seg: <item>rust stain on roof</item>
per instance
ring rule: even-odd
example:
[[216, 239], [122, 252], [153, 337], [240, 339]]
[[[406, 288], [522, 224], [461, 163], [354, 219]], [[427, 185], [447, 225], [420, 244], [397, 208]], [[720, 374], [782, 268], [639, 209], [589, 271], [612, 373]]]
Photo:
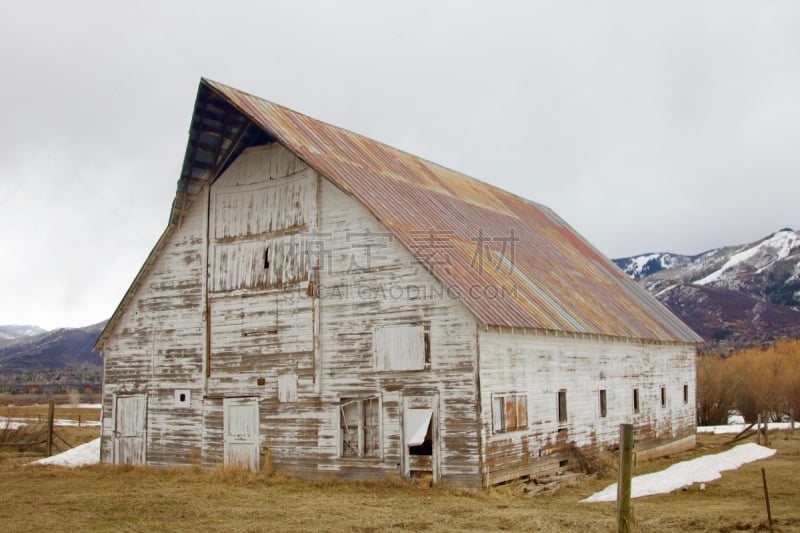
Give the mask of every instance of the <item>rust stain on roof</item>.
[[[532, 328], [676, 342], [700, 342], [699, 337], [644, 290], [622, 272], [549, 209], [478, 180], [352, 132], [325, 123], [214, 81], [202, 80], [200, 88], [207, 87], [264, 132], [288, 148], [341, 189], [357, 198], [458, 298], [482, 324], [493, 326]], [[448, 244], [436, 254], [420, 252], [420, 241], [426, 232]]]

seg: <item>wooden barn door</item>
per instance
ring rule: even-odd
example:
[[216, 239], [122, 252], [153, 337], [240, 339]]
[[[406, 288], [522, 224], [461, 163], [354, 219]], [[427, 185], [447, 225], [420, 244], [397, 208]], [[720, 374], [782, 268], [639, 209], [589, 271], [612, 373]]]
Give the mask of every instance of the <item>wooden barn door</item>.
[[134, 395], [116, 396], [114, 406], [113, 460], [113, 464], [130, 464], [135, 465], [146, 464], [146, 440], [147, 398], [145, 394]]
[[224, 398], [223, 403], [224, 450], [224, 465], [243, 467], [255, 472], [259, 469], [259, 410], [258, 399], [253, 397], [245, 398]]

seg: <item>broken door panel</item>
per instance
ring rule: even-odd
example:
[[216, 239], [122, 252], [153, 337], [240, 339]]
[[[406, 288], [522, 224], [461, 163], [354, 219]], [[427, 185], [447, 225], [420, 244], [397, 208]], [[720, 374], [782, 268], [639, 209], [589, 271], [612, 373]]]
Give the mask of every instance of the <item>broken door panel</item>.
[[402, 438], [403, 446], [403, 461], [404, 475], [408, 477], [424, 477], [429, 476], [434, 483], [439, 481], [438, 454], [438, 420], [437, 396], [411, 396], [404, 398], [403, 419], [403, 434]]

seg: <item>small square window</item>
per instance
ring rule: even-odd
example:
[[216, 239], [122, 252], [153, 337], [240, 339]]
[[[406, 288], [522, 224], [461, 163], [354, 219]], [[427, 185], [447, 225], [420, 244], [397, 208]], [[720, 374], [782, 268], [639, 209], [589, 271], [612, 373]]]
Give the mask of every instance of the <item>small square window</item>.
[[639, 390], [638, 388], [634, 388], [633, 391], [633, 409], [635, 413], [638, 413], [640, 409]]
[[683, 402], [688, 404], [689, 400], [689, 389], [687, 384], [683, 384]]
[[527, 395], [523, 394], [498, 394], [493, 397], [492, 412], [494, 433], [503, 432], [527, 428]]
[[662, 386], [660, 389], [660, 395], [661, 407], [664, 408], [666, 407], [667, 403], [666, 387]]
[[190, 390], [174, 390], [174, 407], [190, 407]]

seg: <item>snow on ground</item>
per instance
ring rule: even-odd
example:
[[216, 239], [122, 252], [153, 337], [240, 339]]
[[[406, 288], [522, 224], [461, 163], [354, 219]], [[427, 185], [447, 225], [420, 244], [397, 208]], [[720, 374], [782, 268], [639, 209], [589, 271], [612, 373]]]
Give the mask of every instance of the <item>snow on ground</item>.
[[99, 463], [100, 451], [100, 438], [76, 447], [57, 455], [45, 458], [29, 463], [29, 465], [52, 465], [72, 467], [94, 464]]
[[16, 430], [21, 427], [26, 425], [26, 423], [15, 420], [10, 420], [4, 417], [0, 417], [0, 431], [7, 429], [10, 430]]
[[[78, 427], [79, 425], [78, 420], [68, 419], [54, 419], [54, 425], [59, 426], [63, 426]], [[80, 427], [100, 427], [100, 421], [96, 420], [86, 420], [82, 419], [80, 423]]]
[[[18, 429], [22, 426], [30, 424], [46, 424], [47, 420], [21, 417], [9, 419], [4, 417], [0, 417], [0, 430], [8, 427], [8, 429]], [[65, 426], [78, 427], [78, 421], [73, 419], [54, 419], [54, 426]], [[100, 420], [88, 420], [82, 419], [79, 427], [100, 427]]]
[[[661, 471], [634, 477], [632, 481], [632, 498], [671, 492], [682, 487], [698, 482], [707, 482], [720, 478], [723, 471], [738, 469], [743, 464], [765, 458], [774, 454], [777, 451], [754, 443], [746, 443], [721, 453], [704, 456], [691, 460], [677, 463]], [[615, 483], [581, 501], [587, 503], [596, 502], [615, 501], [617, 494], [617, 484]]]
[[[740, 433], [750, 426], [750, 424], [742, 423], [731, 423], [726, 425], [712, 426], [697, 426], [697, 433], [728, 434], [736, 434]], [[770, 422], [768, 425], [768, 430], [786, 430], [791, 429], [791, 424], [788, 422]], [[752, 430], [756, 431], [756, 425], [752, 426]], [[794, 426], [800, 429], [800, 425], [796, 425]]]

